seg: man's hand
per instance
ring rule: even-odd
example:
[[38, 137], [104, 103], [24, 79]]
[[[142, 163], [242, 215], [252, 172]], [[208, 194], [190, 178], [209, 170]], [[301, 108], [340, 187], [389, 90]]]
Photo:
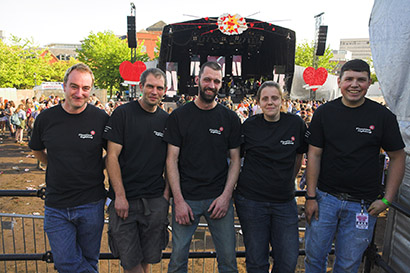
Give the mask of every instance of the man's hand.
[[305, 211], [306, 219], [309, 225], [310, 225], [312, 217], [314, 216], [316, 220], [319, 220], [319, 214], [318, 205], [316, 200], [306, 200], [305, 205]]
[[114, 205], [117, 215], [124, 220], [128, 217], [129, 205], [129, 204], [126, 198], [124, 197], [116, 197], [114, 203]]
[[385, 210], [387, 207], [387, 205], [380, 200], [376, 200], [369, 206], [368, 211], [368, 213], [373, 216], [378, 216], [378, 214]]
[[184, 200], [178, 203], [174, 202], [175, 218], [176, 222], [181, 225], [191, 225], [194, 220], [194, 216], [191, 208]]
[[208, 212], [212, 212], [210, 216], [211, 219], [219, 219], [224, 217], [225, 216], [226, 216], [229, 206], [230, 200], [231, 198], [229, 197], [227, 198], [223, 195], [221, 195], [213, 201], [210, 206], [208, 210]]

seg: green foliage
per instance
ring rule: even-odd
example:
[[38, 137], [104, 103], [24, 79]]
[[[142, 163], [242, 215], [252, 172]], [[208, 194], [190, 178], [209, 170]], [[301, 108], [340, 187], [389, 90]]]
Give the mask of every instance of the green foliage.
[[[314, 41], [309, 44], [306, 40], [302, 43], [297, 45], [295, 55], [295, 64], [303, 67], [307, 67], [311, 66], [314, 67]], [[318, 56], [317, 63], [317, 67], [324, 67], [328, 72], [332, 72], [337, 65], [337, 63], [333, 62], [328, 62], [333, 56], [332, 50], [328, 46], [325, 51], [323, 56]]]
[[152, 59], [155, 60], [159, 58], [159, 56], [161, 45], [161, 36], [158, 36], [158, 38], [156, 42], [156, 46], [154, 52], [154, 56], [156, 56]]
[[[76, 50], [79, 54], [79, 60], [89, 65], [93, 71], [95, 78], [95, 85], [101, 88], [109, 90], [111, 98], [112, 94], [112, 90], [120, 88], [120, 84], [123, 80], [120, 75], [119, 71], [119, 67], [122, 62], [130, 59], [130, 53], [131, 51], [128, 47], [126, 40], [121, 40], [110, 31], [103, 32], [99, 32], [95, 35], [92, 31], [89, 36], [85, 39], [80, 50]], [[149, 60], [149, 56], [141, 51], [142, 48], [140, 44], [136, 50], [136, 59], [144, 62]]]
[[371, 72], [370, 77], [372, 81], [372, 83], [378, 82], [378, 79], [376, 73], [374, 71], [374, 67], [373, 60], [371, 58], [367, 58], [369, 59], [365, 60], [369, 65], [371, 69]]
[[12, 36], [10, 46], [1, 41], [0, 42], [0, 87], [9, 87], [19, 89], [29, 89], [34, 87], [35, 83], [39, 84], [44, 81], [62, 81], [67, 68], [76, 62], [74, 59], [68, 62], [63, 61], [51, 63], [51, 55], [49, 54], [42, 55], [46, 51], [35, 46], [33, 41]]

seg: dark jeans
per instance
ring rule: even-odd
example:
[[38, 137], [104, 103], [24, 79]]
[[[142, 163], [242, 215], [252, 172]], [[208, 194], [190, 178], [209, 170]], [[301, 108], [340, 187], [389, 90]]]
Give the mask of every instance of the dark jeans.
[[294, 272], [296, 267], [299, 250], [298, 219], [296, 202], [294, 199], [288, 202], [283, 203], [263, 202], [259, 202], [247, 199], [235, 192], [235, 201], [237, 213], [241, 224], [246, 250], [246, 267], [248, 273], [269, 273], [269, 259], [270, 245], [272, 248], [272, 256], [274, 260], [274, 264], [272, 272]]
[[45, 206], [45, 215], [44, 228], [47, 234], [50, 244], [55, 266], [60, 273], [69, 272], [98, 272], [98, 263], [101, 239], [104, 222], [104, 199], [99, 201], [71, 208], [66, 208], [62, 209], [49, 207]]

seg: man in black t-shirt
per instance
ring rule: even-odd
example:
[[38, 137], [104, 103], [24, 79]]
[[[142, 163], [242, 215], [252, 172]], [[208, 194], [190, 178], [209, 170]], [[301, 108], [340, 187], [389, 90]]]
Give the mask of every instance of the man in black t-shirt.
[[[352, 60], [343, 65], [338, 83], [342, 93], [342, 97], [322, 105], [316, 110], [306, 135], [309, 146], [307, 169], [307, 189], [305, 209], [308, 223], [306, 233], [306, 251], [305, 266], [306, 272], [325, 272], [327, 257], [335, 237], [335, 257], [334, 272], [357, 272], [364, 251], [371, 240], [377, 215], [388, 207], [393, 200], [404, 174], [405, 159], [404, 146], [396, 118], [388, 109], [364, 97], [371, 83], [369, 65], [361, 60]], [[389, 170], [383, 199], [378, 199], [380, 185], [381, 181], [379, 159], [380, 148], [384, 149], [390, 158]]]
[[93, 74], [89, 67], [81, 63], [73, 66], [67, 70], [64, 79], [64, 85], [65, 101], [60, 105], [55, 106], [40, 113], [35, 122], [31, 139], [29, 145], [37, 159], [47, 165], [45, 211], [44, 227], [49, 240], [55, 266], [59, 272], [98, 272], [98, 263], [101, 238], [104, 222], [104, 203], [106, 195], [103, 170], [104, 166], [102, 154], [105, 144], [102, 135], [108, 116], [105, 112], [87, 103], [93, 86], [94, 78]]
[[103, 135], [108, 141], [107, 162], [107, 168], [110, 180], [110, 188], [108, 196], [113, 200], [108, 207], [109, 219], [109, 243], [113, 255], [120, 258], [121, 264], [126, 272], [148, 272], [149, 264], [160, 262], [162, 253], [168, 242], [167, 225], [169, 191], [163, 175], [165, 164], [167, 144], [163, 140], [164, 129], [168, 114], [158, 106], [166, 91], [166, 76], [160, 69], [152, 68], [143, 72], [141, 76], [140, 85], [142, 96], [139, 100], [127, 103], [117, 108], [113, 113], [108, 122]]
[[218, 258], [218, 268], [220, 273], [237, 272], [235, 245], [234, 216], [232, 200], [232, 192], [237, 180], [240, 168], [239, 148], [241, 143], [240, 132], [240, 120], [234, 112], [219, 104], [214, 100], [222, 84], [222, 77], [221, 68], [218, 63], [208, 62], [201, 67], [199, 75], [196, 79], [196, 83], [199, 84], [199, 96], [194, 102], [190, 102], [172, 112], [167, 122], [164, 140], [168, 143], [167, 162], [167, 175], [173, 194], [173, 210], [172, 225], [173, 229], [172, 244], [173, 249], [169, 266], [167, 272], [187, 272], [187, 265], [189, 248], [192, 237], [198, 225], [200, 216], [204, 216], [209, 225]]

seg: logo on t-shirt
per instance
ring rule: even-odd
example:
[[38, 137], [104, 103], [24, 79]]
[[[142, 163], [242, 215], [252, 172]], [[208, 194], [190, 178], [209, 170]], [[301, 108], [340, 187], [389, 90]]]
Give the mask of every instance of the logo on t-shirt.
[[372, 133], [372, 132], [375, 128], [375, 126], [374, 125], [370, 125], [369, 128], [364, 128], [356, 127], [356, 131], [359, 133], [373, 134]]
[[209, 129], [209, 131], [212, 135], [213, 134], [221, 135], [221, 133], [223, 130], [222, 126], [220, 129]]
[[93, 130], [89, 133], [80, 133], [77, 135], [81, 138], [79, 139], [93, 139], [94, 134], [95, 136], [95, 131]]
[[288, 140], [282, 140], [279, 142], [283, 145], [294, 145], [295, 137], [293, 136]]
[[104, 133], [106, 133], [110, 131], [111, 129], [112, 131], [112, 127], [111, 127], [107, 125], [106, 125], [104, 129]]
[[155, 136], [163, 138], [164, 134], [163, 132], [154, 131], [154, 134]]

